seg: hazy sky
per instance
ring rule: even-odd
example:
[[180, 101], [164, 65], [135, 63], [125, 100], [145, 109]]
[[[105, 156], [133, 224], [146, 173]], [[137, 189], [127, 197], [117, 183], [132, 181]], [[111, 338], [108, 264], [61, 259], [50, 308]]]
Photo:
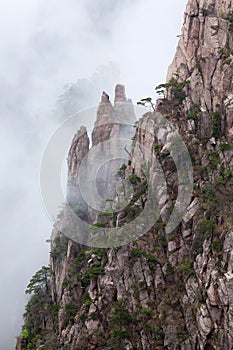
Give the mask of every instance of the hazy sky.
[[[126, 85], [127, 95], [137, 102], [141, 97], [153, 96], [155, 85], [165, 81], [167, 68], [174, 54], [183, 19], [186, 0], [165, 0], [161, 1], [151, 0], [33, 0], [0, 0], [0, 91], [1, 125], [0, 132], [1, 158], [0, 188], [1, 198], [1, 223], [2, 249], [0, 257], [1, 261], [0, 314], [0, 350], [13, 349], [14, 338], [19, 331], [25, 301], [24, 290], [31, 275], [43, 265], [48, 263], [48, 245], [44, 242], [50, 235], [52, 225], [45, 214], [40, 196], [39, 177], [40, 161], [49, 136], [58, 125], [58, 121], [52, 114], [57, 98], [63, 91], [63, 86], [68, 83], [73, 83], [80, 79], [91, 79], [93, 88], [100, 89], [96, 95], [101, 96], [101, 89], [111, 89], [108, 93], [113, 96], [114, 84], [120, 82]], [[108, 67], [117, 67], [112, 70]]]

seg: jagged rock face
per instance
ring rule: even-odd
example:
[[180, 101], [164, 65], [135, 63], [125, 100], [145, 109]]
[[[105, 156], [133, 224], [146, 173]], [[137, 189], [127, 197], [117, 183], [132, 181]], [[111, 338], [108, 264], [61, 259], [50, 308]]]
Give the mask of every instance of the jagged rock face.
[[72, 141], [68, 156], [68, 175], [70, 180], [76, 177], [77, 177], [78, 170], [82, 160], [87, 154], [89, 150], [89, 139], [87, 133], [87, 131], [85, 127], [81, 127], [80, 129], [74, 137]]
[[[115, 89], [115, 93], [114, 106], [110, 103], [109, 97], [104, 91], [97, 112], [97, 117], [94, 128], [92, 134], [92, 145], [95, 146], [101, 142], [103, 142], [111, 137], [121, 137], [119, 124], [133, 125], [136, 119], [132, 103], [129, 99], [129, 102], [126, 97], [125, 88], [123, 85], [117, 85]], [[131, 131], [129, 135], [125, 131], [124, 137], [130, 137]]]
[[[107, 216], [110, 227], [123, 225], [129, 222], [144, 208], [147, 198], [145, 175], [145, 163], [151, 164], [148, 177], [153, 178], [154, 157], [158, 158], [165, 176], [168, 197], [161, 207], [160, 218], [142, 238], [117, 249], [94, 249], [83, 247], [72, 241], [64, 238], [58, 230], [54, 229], [51, 256], [51, 294], [53, 302], [60, 309], [54, 319], [52, 329], [49, 321], [46, 336], [37, 330], [38, 348], [44, 344], [44, 349], [95, 350], [133, 349], [144, 350], [229, 350], [233, 348], [233, 208], [233, 148], [225, 139], [231, 140], [232, 111], [230, 107], [232, 68], [229, 56], [218, 48], [232, 47], [232, 32], [230, 20], [225, 18], [233, 9], [230, 1], [198, 1], [190, 0], [186, 10], [184, 27], [175, 58], [169, 70], [168, 80], [176, 74], [179, 82], [189, 80], [190, 84], [184, 87], [186, 94], [176, 115], [172, 116], [175, 109], [170, 90], [163, 104], [164, 114], [169, 114], [169, 120], [180, 132], [190, 152], [194, 173], [194, 187], [191, 200], [180, 224], [169, 234], [164, 228], [169, 219], [178, 193], [177, 184], [178, 180], [174, 162], [166, 146], [169, 141], [169, 127], [163, 126], [156, 135], [155, 130], [158, 120], [158, 113], [147, 113], [139, 121], [128, 164], [121, 176], [134, 180], [135, 200], [115, 217]], [[104, 92], [99, 106], [96, 123], [92, 135], [93, 148], [111, 137], [127, 134], [132, 130], [114, 124], [127, 115], [126, 120], [132, 121], [132, 104], [126, 100], [124, 88], [119, 84], [116, 88], [115, 105], [111, 104], [108, 95]], [[78, 140], [79, 132], [73, 140], [68, 159], [70, 179], [76, 180], [80, 163], [89, 151], [89, 143], [85, 128], [82, 137]], [[212, 138], [213, 117], [221, 116], [221, 135]], [[199, 110], [193, 119], [185, 118], [193, 107]], [[27, 349], [23, 341], [19, 341], [16, 349]], [[159, 187], [161, 200], [165, 195]], [[56, 337], [52, 344], [47, 338]]]
[[109, 99], [109, 96], [104, 92], [101, 99], [97, 112], [97, 119], [95, 123], [95, 126], [92, 133], [92, 145], [94, 146], [101, 142], [105, 141], [105, 140], [109, 139], [110, 135], [113, 125], [113, 107]]
[[128, 102], [127, 101], [125, 90], [125, 87], [122, 85], [118, 84], [115, 89], [115, 103], [121, 102], [120, 103], [124, 102]]
[[[125, 97], [125, 90], [124, 86], [118, 86], [115, 93], [122, 97], [115, 96], [116, 103], [113, 107], [108, 96], [104, 91], [97, 111], [97, 118], [92, 133], [92, 143], [91, 147], [86, 128], [83, 127], [77, 132], [72, 141], [68, 156], [68, 173], [67, 196], [67, 202], [64, 208], [64, 218], [57, 225], [61, 231], [69, 237], [75, 239], [71, 232], [75, 232], [76, 240], [86, 245], [92, 237], [85, 224], [86, 223], [97, 223], [99, 212], [97, 207], [93, 204], [96, 199], [92, 196], [92, 192], [87, 192], [89, 188], [93, 188], [93, 194], [97, 188], [98, 197], [98, 205], [103, 206], [103, 202], [116, 199], [116, 190], [118, 181], [116, 175], [120, 167], [128, 156], [127, 152], [122, 149], [127, 145], [131, 146], [131, 140], [135, 132], [134, 126], [135, 120], [134, 108], [131, 101], [121, 102], [123, 94]], [[83, 174], [82, 181], [83, 186], [80, 186], [80, 170], [81, 162]], [[83, 221], [81, 223], [76, 217], [77, 213]], [[79, 230], [76, 229], [79, 225]]]
[[221, 133], [230, 140], [233, 140], [233, 98], [232, 89], [233, 67], [233, 26], [232, 21], [229, 17], [233, 8], [233, 4], [231, 0], [218, 1], [212, 0], [190, 0], [187, 5], [182, 33], [174, 60], [168, 71], [168, 82], [173, 76], [180, 81], [190, 80], [190, 84], [187, 91], [187, 98], [184, 103], [186, 114], [191, 109], [194, 104], [200, 107], [201, 113], [199, 120], [199, 132], [203, 132], [207, 136], [211, 134], [211, 119], [213, 119], [213, 113], [219, 113]]
[[81, 196], [77, 186], [77, 181], [76, 181], [78, 174], [78, 170], [83, 159], [87, 154], [89, 150], [89, 138], [87, 134], [87, 131], [85, 127], [81, 127], [79, 131], [75, 135], [72, 141], [68, 156], [68, 174], [67, 195], [67, 199], [69, 203], [75, 203], [81, 200]]
[[[115, 91], [115, 103], [113, 107], [106, 92], [103, 92], [97, 111], [97, 118], [92, 133], [92, 151], [96, 145], [102, 144], [106, 148], [105, 142], [109, 140], [114, 140], [116, 141], [109, 144], [108, 153], [113, 155], [117, 153], [115, 148], [120, 147], [117, 141], [120, 138], [125, 138], [129, 140], [133, 137], [135, 131], [133, 127], [136, 119], [132, 102], [128, 101], [126, 97], [125, 88], [123, 85], [117, 85]], [[88, 154], [90, 141], [85, 127], [81, 127], [81, 128], [74, 137], [68, 156], [68, 183], [67, 198], [70, 203], [76, 202], [80, 200], [80, 194], [77, 185], [78, 170], [82, 161]], [[106, 170], [103, 168], [99, 175], [105, 181], [99, 187], [101, 193], [108, 183], [112, 183], [114, 177], [121, 164], [120, 165], [120, 160]], [[93, 163], [97, 155], [95, 151], [89, 157], [89, 162]]]
[[[162, 165], [169, 188], [170, 198], [159, 220], [150, 231], [140, 239], [118, 249], [98, 250], [85, 249], [68, 239], [58, 255], [56, 241], [52, 246], [51, 263], [52, 276], [51, 291], [54, 304], [59, 306], [59, 311], [53, 326], [55, 330], [48, 329], [49, 335], [56, 335], [55, 348], [61, 350], [65, 348], [73, 350], [95, 349], [99, 350], [122, 349], [157, 350], [167, 349], [172, 350], [176, 349], [187, 350], [220, 349], [227, 350], [233, 347], [232, 292], [233, 285], [232, 264], [233, 249], [232, 218], [232, 205], [231, 185], [227, 183], [223, 186], [218, 184], [219, 169], [218, 165], [207, 174], [201, 172], [214, 166], [209, 157], [213, 150], [213, 143], [201, 146], [195, 136], [187, 143], [195, 160], [195, 190], [190, 204], [180, 226], [169, 235], [164, 231], [164, 224], [169, 216], [169, 210], [172, 206], [172, 197], [177, 193], [174, 184], [177, 180], [172, 163], [162, 146], [158, 149], [158, 140], [152, 130], [156, 127], [158, 115], [148, 113], [139, 122], [136, 134], [136, 142], [132, 152], [130, 164], [126, 170], [129, 175], [133, 173], [142, 178], [142, 173], [137, 164], [145, 160], [144, 146], [149, 151], [146, 155], [148, 161], [152, 161], [153, 154], [156, 153]], [[233, 174], [232, 150], [221, 150], [219, 140], [214, 146], [219, 155], [218, 163], [228, 164]], [[169, 129], [164, 128], [160, 134], [162, 143], [166, 142]], [[40, 337], [40, 343], [47, 349], [53, 349], [50, 343]], [[126, 213], [123, 213], [122, 224], [127, 220]], [[131, 210], [138, 206], [138, 200]], [[142, 193], [141, 200], [146, 195]]]
[[[104, 141], [109, 139], [111, 137], [131, 137], [131, 132], [128, 136], [127, 131], [122, 132], [119, 124], [121, 123], [132, 126], [135, 123], [136, 119], [132, 102], [126, 98], [125, 87], [122, 85], [117, 85], [115, 89], [115, 103], [113, 107], [108, 96], [105, 91], [103, 93], [98, 108], [96, 121], [92, 133], [92, 147], [93, 147]], [[81, 162], [88, 152], [90, 143], [86, 128], [83, 125], [74, 137], [72, 141], [68, 156], [68, 171], [69, 181], [77, 177], [79, 167]]]

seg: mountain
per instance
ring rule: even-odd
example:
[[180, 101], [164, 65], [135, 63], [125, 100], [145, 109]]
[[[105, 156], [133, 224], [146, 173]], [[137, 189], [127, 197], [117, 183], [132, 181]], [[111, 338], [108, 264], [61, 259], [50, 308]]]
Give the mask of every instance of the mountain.
[[[33, 295], [26, 308], [22, 333], [17, 342], [17, 350], [31, 349], [82, 350], [86, 349], [193, 350], [228, 350], [233, 348], [233, 205], [233, 128], [233, 93], [232, 88], [233, 66], [233, 3], [229, 0], [189, 0], [185, 14], [184, 24], [174, 60], [169, 68], [167, 81], [156, 88], [161, 97], [152, 107], [155, 111], [146, 113], [136, 124], [131, 101], [127, 99], [123, 85], [116, 86], [114, 106], [110, 101], [107, 94], [103, 92], [91, 141], [86, 129], [82, 127], [73, 138], [68, 158], [68, 180], [67, 201], [54, 228], [51, 240], [50, 269], [44, 267], [32, 278], [26, 292]], [[100, 159], [102, 166], [96, 176], [97, 190], [105, 200], [103, 209], [88, 206], [85, 197], [95, 204], [95, 196], [89, 188], [92, 175], [89, 171]], [[111, 162], [107, 168], [100, 155], [112, 154], [112, 160], [120, 149], [127, 161]], [[73, 213], [93, 227], [91, 231], [74, 219]], [[82, 182], [77, 180], [83, 173]]]

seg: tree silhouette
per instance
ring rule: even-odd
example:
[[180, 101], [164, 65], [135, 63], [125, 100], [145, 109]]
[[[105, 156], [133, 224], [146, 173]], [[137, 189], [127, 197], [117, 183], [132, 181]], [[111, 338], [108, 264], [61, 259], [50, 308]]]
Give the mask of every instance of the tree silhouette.
[[39, 294], [44, 292], [48, 292], [48, 286], [50, 275], [50, 268], [45, 266], [43, 266], [40, 270], [35, 273], [35, 274], [31, 279], [29, 283], [25, 292], [26, 294], [30, 294], [34, 293], [35, 294]]

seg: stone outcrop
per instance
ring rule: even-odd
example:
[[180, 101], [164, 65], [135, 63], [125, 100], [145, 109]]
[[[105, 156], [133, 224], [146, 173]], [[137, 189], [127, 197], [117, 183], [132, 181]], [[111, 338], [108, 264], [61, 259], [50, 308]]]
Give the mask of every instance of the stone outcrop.
[[233, 141], [233, 99], [232, 90], [233, 68], [233, 42], [232, 38], [233, 28], [232, 14], [233, 4], [231, 0], [218, 1], [212, 0], [190, 0], [187, 5], [182, 32], [175, 57], [168, 71], [168, 82], [173, 76], [180, 81], [184, 81], [188, 80], [190, 83], [187, 89], [187, 98], [184, 103], [186, 114], [196, 106], [201, 110], [198, 118], [199, 126], [198, 131], [210, 136], [213, 126], [214, 120], [216, 117], [222, 135], [226, 136], [228, 140]]
[[[125, 87], [122, 85], [117, 85], [115, 89], [115, 93], [114, 106], [110, 103], [109, 96], [104, 92], [103, 92], [100, 104], [99, 104], [97, 112], [97, 117], [94, 128], [92, 134], [92, 145], [95, 146], [101, 142], [103, 142], [113, 137], [117, 138], [123, 136], [128, 137], [133, 136], [130, 126], [132, 127], [135, 123], [136, 119], [133, 107], [132, 102], [126, 98]], [[124, 129], [122, 124], [127, 125]], [[122, 129], [127, 130], [124, 134]]]
[[119, 102], [122, 103], [123, 103], [127, 102], [126, 93], [125, 95], [125, 90], [124, 86], [119, 84], [119, 85], [116, 86], [115, 91], [115, 104]]
[[103, 92], [100, 104], [99, 105], [97, 113], [97, 120], [96, 120], [94, 129], [92, 133], [92, 145], [94, 146], [101, 142], [105, 141], [105, 140], [109, 139], [110, 135], [113, 125], [113, 107], [109, 99], [109, 96], [104, 92]]
[[[55, 225], [57, 230], [68, 236], [68, 237], [87, 245], [92, 236], [85, 224], [86, 223], [97, 223], [99, 214], [94, 202], [103, 202], [110, 199], [114, 200], [116, 196], [116, 191], [117, 183], [116, 174], [122, 164], [124, 157], [127, 162], [128, 153], [123, 149], [131, 146], [131, 140], [135, 132], [134, 124], [136, 119], [135, 118], [134, 108], [131, 101], [126, 99], [125, 88], [123, 85], [117, 85], [115, 95], [115, 105], [111, 104], [109, 97], [104, 91], [97, 110], [97, 118], [91, 136], [91, 143], [86, 129], [83, 125], [75, 135], [72, 141], [68, 156], [68, 172], [67, 195], [67, 202], [64, 207], [62, 220], [59, 219]], [[98, 196], [97, 201], [92, 195], [97, 188]], [[82, 162], [82, 173], [80, 176], [80, 168]], [[84, 223], [77, 219], [80, 216]], [[80, 189], [80, 180], [83, 185]], [[106, 156], [110, 159], [106, 162]], [[53, 237], [53, 239], [56, 235], [56, 229]], [[94, 188], [90, 192], [89, 189]]]
[[[229, 350], [233, 348], [233, 199], [233, 163], [231, 91], [232, 77], [232, 37], [233, 5], [232, 1], [190, 0], [186, 9], [184, 25], [174, 60], [169, 69], [165, 95], [157, 104], [157, 112], [146, 114], [138, 121], [131, 148], [127, 150], [127, 161], [118, 170], [119, 177], [130, 182], [134, 192], [125, 206], [118, 211], [92, 212], [88, 208], [86, 220], [94, 223], [93, 238], [96, 227], [115, 228], [116, 237], [124, 241], [124, 228], [147, 210], [146, 220], [140, 221], [132, 235], [141, 227], [143, 231], [151, 218], [149, 203], [152, 197], [156, 199], [159, 216], [143, 235], [120, 247], [107, 249], [86, 247], [67, 238], [55, 227], [53, 232], [51, 247], [51, 275], [48, 304], [45, 311], [40, 302], [27, 310], [24, 323], [29, 335], [24, 339], [19, 339], [17, 349], [100, 350], [124, 349], [129, 350]], [[104, 92], [97, 113], [97, 119], [92, 134], [92, 148], [90, 148], [87, 131], [83, 127], [74, 137], [68, 157], [69, 179], [76, 186], [80, 163], [89, 152], [111, 139], [130, 137], [134, 120], [131, 103], [126, 97], [124, 87], [118, 84], [115, 93], [114, 106]], [[188, 157], [178, 142], [178, 130], [189, 151], [192, 163], [187, 171], [189, 180], [193, 175], [194, 185], [189, 198], [186, 194], [187, 184], [182, 161]], [[101, 176], [100, 188], [107, 188], [111, 173], [105, 169]], [[36, 328], [29, 322], [37, 307], [41, 327]], [[187, 199], [187, 207], [181, 218], [175, 210], [178, 200], [179, 210]], [[78, 190], [69, 189], [68, 198], [78, 197]], [[123, 187], [114, 201], [121, 203], [121, 196], [125, 195]], [[176, 224], [172, 231], [167, 228], [172, 216]], [[119, 144], [113, 142], [113, 148], [108, 151], [114, 153]], [[60, 221], [69, 221], [65, 212], [61, 217]], [[90, 161], [94, 163], [95, 157], [90, 155]]]
[[72, 179], [77, 177], [79, 167], [83, 159], [87, 154], [89, 150], [89, 138], [87, 134], [87, 131], [85, 127], [81, 127], [80, 129], [74, 137], [72, 141], [68, 156], [68, 170], [69, 180], [73, 180]]
[[75, 203], [81, 200], [81, 196], [77, 185], [77, 181], [78, 171], [81, 163], [84, 158], [88, 153], [89, 149], [89, 139], [86, 128], [83, 126], [78, 131], [74, 137], [72, 141], [68, 156], [68, 161], [67, 159], [68, 167], [68, 174], [67, 195], [67, 199], [69, 203]]

